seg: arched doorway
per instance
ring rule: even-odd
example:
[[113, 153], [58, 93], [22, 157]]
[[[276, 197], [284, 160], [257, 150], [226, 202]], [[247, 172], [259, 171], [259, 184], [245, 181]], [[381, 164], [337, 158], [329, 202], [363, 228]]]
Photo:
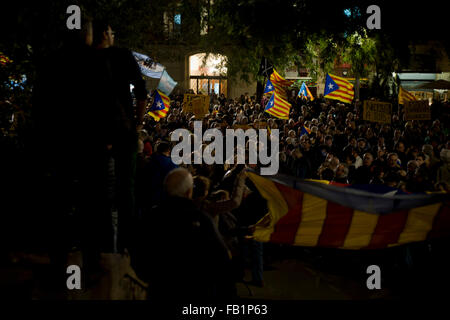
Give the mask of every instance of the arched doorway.
[[214, 93], [218, 95], [223, 93], [227, 97], [227, 68], [225, 67], [226, 57], [219, 54], [210, 54], [205, 62], [206, 53], [200, 53], [189, 56], [189, 89], [192, 89], [195, 93], [208, 94]]

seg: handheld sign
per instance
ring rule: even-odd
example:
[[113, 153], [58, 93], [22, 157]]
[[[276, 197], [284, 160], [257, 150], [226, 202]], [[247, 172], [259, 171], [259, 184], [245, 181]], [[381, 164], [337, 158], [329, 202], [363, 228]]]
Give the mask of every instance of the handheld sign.
[[391, 103], [382, 102], [376, 101], [370, 101], [366, 100], [364, 103], [363, 120], [374, 122], [385, 123], [390, 124], [391, 122], [392, 107]]
[[210, 97], [207, 95], [185, 94], [184, 93], [183, 107], [183, 111], [186, 113], [194, 113], [196, 118], [201, 119], [209, 112]]
[[429, 105], [427, 100], [422, 100], [420, 101], [409, 101], [405, 102], [404, 106], [405, 110], [405, 119], [408, 120], [431, 120], [431, 113]]

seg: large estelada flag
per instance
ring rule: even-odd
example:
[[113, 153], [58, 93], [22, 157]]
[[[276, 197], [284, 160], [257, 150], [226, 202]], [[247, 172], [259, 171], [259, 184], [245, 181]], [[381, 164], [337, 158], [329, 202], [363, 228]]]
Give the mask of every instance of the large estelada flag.
[[287, 80], [280, 76], [274, 68], [269, 80], [272, 84], [274, 88], [273, 94], [265, 108], [265, 112], [266, 112], [278, 118], [283, 119], [288, 119], [291, 107], [291, 105], [288, 101], [287, 88], [293, 84], [293, 81]]
[[153, 103], [148, 113], [151, 116], [157, 121], [158, 121], [166, 116], [170, 106], [170, 98], [162, 92], [158, 90], [155, 90], [154, 94]]
[[417, 99], [414, 95], [409, 92], [405, 90], [400, 86], [398, 96], [398, 102], [399, 104], [403, 104], [408, 101], [417, 101]]
[[254, 236], [257, 241], [303, 246], [313, 246], [346, 249], [378, 249], [450, 235], [450, 203], [448, 194], [405, 194], [397, 189], [374, 185], [343, 185], [301, 180], [289, 176], [279, 175], [262, 177], [253, 172], [246, 172], [260, 193], [267, 201], [269, 213], [257, 223]]
[[354, 97], [354, 93], [353, 84], [344, 78], [339, 77], [331, 74], [327, 74], [324, 92], [324, 97], [326, 98], [338, 100], [347, 103], [351, 103]]

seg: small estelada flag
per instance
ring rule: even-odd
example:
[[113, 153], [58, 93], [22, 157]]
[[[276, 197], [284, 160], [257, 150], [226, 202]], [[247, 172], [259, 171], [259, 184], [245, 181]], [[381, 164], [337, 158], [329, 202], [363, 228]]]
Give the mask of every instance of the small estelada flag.
[[153, 103], [148, 114], [153, 117], [156, 121], [158, 121], [166, 116], [170, 106], [170, 98], [159, 90], [155, 90]]

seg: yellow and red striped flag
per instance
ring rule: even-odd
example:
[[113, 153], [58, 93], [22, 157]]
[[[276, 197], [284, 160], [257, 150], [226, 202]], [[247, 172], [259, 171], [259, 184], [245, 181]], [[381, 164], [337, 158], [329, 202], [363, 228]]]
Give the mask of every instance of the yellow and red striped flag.
[[263, 198], [267, 200], [269, 213], [257, 223], [254, 236], [257, 241], [279, 243], [300, 246], [311, 246], [350, 249], [370, 249], [385, 248], [435, 238], [450, 236], [450, 203], [448, 194], [393, 194], [390, 187], [384, 187], [390, 190], [380, 190], [377, 186], [367, 185], [366, 188], [336, 184], [320, 181], [302, 181], [295, 178], [281, 175], [263, 177], [251, 172], [246, 173], [255, 185]]
[[14, 62], [11, 60], [5, 55], [1, 52], [0, 53], [0, 64], [5, 65], [8, 63]]
[[154, 100], [149, 112], [147, 113], [151, 116], [157, 121], [166, 116], [170, 106], [170, 98], [159, 90], [156, 90], [154, 96]]
[[287, 80], [282, 77], [278, 74], [275, 69], [270, 76], [270, 80], [274, 87], [274, 92], [267, 105], [264, 111], [278, 118], [283, 119], [288, 119], [290, 111], [291, 105], [288, 101], [287, 92], [288, 87], [293, 84], [293, 81]]
[[399, 104], [403, 104], [408, 101], [417, 101], [417, 99], [414, 95], [409, 92], [405, 90], [400, 86], [398, 96], [398, 102]]
[[324, 93], [324, 97], [326, 98], [338, 100], [347, 103], [351, 103], [354, 97], [354, 93], [353, 84], [344, 78], [339, 77], [331, 74], [327, 74]]

